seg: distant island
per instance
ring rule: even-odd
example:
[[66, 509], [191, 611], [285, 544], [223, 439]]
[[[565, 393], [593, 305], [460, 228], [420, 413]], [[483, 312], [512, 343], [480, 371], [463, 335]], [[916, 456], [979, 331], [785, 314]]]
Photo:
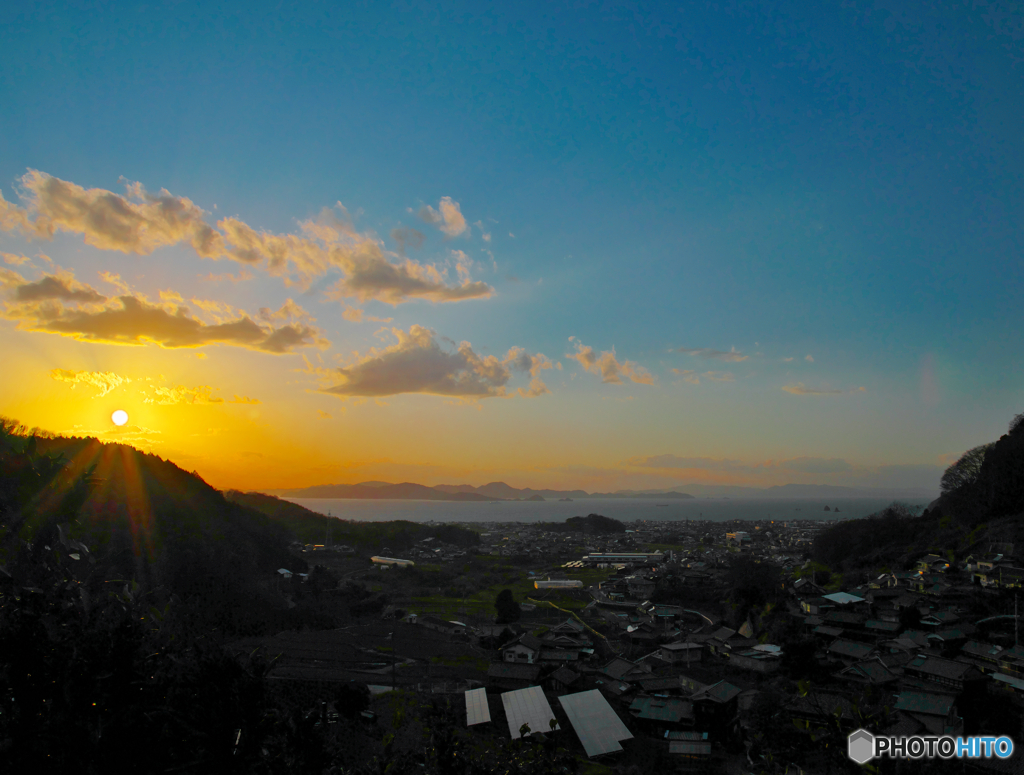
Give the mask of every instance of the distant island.
[[621, 491], [610, 493], [588, 493], [582, 490], [571, 491], [522, 489], [514, 488], [503, 482], [494, 482], [478, 487], [470, 485], [438, 485], [434, 487], [408, 482], [396, 484], [378, 481], [370, 481], [357, 484], [329, 484], [296, 489], [268, 490], [269, 494], [289, 498], [346, 499], [426, 500], [443, 501], [529, 501], [536, 502], [550, 500], [570, 501], [575, 498], [627, 499], [632, 498], [666, 500], [694, 499], [693, 495], [675, 491], [665, 492], [649, 492]]
[[516, 488], [504, 482], [492, 482], [478, 487], [469, 484], [429, 486], [411, 482], [395, 483], [380, 481], [367, 481], [356, 484], [327, 484], [301, 488], [265, 490], [268, 494], [286, 498], [420, 500], [477, 502], [498, 501], [537, 501], [544, 500], [571, 501], [575, 499], [629, 499], [658, 500], [659, 504], [696, 498], [733, 499], [836, 499], [881, 498], [933, 500], [938, 493], [922, 489], [906, 489], [860, 488], [831, 485], [789, 484], [764, 488], [692, 483], [681, 486], [681, 490], [624, 490], [590, 493], [583, 490], [567, 490]]

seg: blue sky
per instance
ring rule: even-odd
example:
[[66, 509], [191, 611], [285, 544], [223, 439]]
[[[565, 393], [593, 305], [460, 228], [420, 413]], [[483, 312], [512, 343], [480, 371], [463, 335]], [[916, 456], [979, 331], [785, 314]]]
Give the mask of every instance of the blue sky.
[[[1021, 261], [1024, 28], [1013, 5], [934, 4], [909, 11], [901, 4], [809, 7], [807, 3], [567, 4], [308, 4], [300, 9], [254, 3], [217, 8], [185, 2], [165, 5], [18, 4], [0, 36], [0, 188], [7, 202], [38, 226], [42, 196], [22, 178], [28, 170], [126, 198], [127, 183], [194, 202], [210, 227], [232, 217], [262, 234], [297, 235], [326, 208], [395, 264], [439, 268], [448, 287], [477, 282], [491, 290], [453, 301], [429, 294], [327, 297], [340, 274], [326, 269], [292, 281], [236, 254], [201, 257], [187, 240], [133, 248], [103, 240], [101, 222], [58, 225], [53, 235], [14, 226], [0, 233], [0, 251], [33, 261], [8, 264], [8, 294], [61, 270], [120, 307], [97, 273], [113, 272], [153, 304], [161, 290], [208, 303], [187, 313], [212, 324], [212, 300], [247, 316], [294, 299], [321, 337], [274, 354], [218, 341], [180, 345], [126, 330], [104, 335], [44, 325], [40, 313], [9, 309], [1, 329], [8, 358], [33, 357], [33, 374], [0, 394], [3, 412], [93, 431], [53, 408], [71, 389], [51, 371], [163, 375], [166, 386], [261, 396], [257, 418], [211, 403], [188, 409], [237, 438], [292, 439], [303, 460], [318, 449], [327, 478], [506, 479], [521, 484], [655, 486], [681, 481], [879, 483], [891, 465], [908, 466], [905, 485], [925, 485], [964, 449], [999, 436], [1022, 405]], [[211, 478], [232, 484], [242, 463], [216, 464], [196, 445], [160, 427], [154, 415], [136, 440], [211, 469]], [[498, 378], [448, 358], [462, 341], [505, 364]], [[614, 371], [586, 370], [580, 346], [609, 355]], [[265, 457], [263, 464], [288, 487], [298, 474], [286, 462]], [[815, 474], [777, 461], [811, 459], [842, 462]], [[507, 354], [512, 347], [551, 363], [518, 370]], [[453, 381], [438, 383], [408, 370], [437, 369], [443, 360]], [[537, 377], [549, 392], [505, 399]], [[515, 451], [498, 454], [492, 439], [519, 433]], [[245, 270], [254, 276], [238, 283], [199, 278]], [[281, 376], [308, 363], [311, 382]], [[387, 346], [427, 358], [386, 359]], [[694, 465], [651, 466], [665, 454]], [[202, 364], [181, 359], [197, 348], [210, 353]], [[444, 219], [445, 201], [465, 222]], [[331, 445], [340, 432], [352, 445]]]

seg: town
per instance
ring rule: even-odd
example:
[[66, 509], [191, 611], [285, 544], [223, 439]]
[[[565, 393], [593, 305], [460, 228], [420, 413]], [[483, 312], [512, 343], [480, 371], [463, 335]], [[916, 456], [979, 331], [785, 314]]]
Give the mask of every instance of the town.
[[[567, 532], [562, 526], [498, 523], [471, 525], [480, 542], [469, 547], [425, 537], [399, 552], [387, 546], [370, 556], [343, 545], [292, 544], [293, 555], [314, 569], [303, 575], [280, 568], [278, 584], [297, 600], [314, 594], [327, 611], [333, 598], [361, 601], [341, 628], [241, 640], [238, 650], [262, 647], [278, 656], [271, 677], [298, 682], [340, 682], [367, 690], [366, 723], [386, 724], [388, 702], [399, 694], [445, 700], [458, 710], [458, 723], [480, 738], [554, 737], [598, 773], [633, 763], [678, 771], [821, 772], [853, 766], [846, 756], [846, 735], [862, 726], [889, 735], [1019, 735], [1024, 682], [1024, 648], [1018, 643], [1016, 597], [1024, 572], [1011, 544], [995, 543], [959, 560], [942, 548], [907, 559], [906, 567], [881, 568], [876, 572], [835, 573], [810, 558], [815, 541], [835, 520], [621, 523], [593, 515]], [[994, 758], [976, 765], [999, 769]]]

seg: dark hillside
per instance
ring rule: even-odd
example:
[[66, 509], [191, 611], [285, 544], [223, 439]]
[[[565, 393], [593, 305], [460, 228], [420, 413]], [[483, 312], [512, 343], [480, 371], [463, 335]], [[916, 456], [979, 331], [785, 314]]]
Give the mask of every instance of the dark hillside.
[[[288, 551], [289, 531], [263, 514], [230, 501], [195, 474], [184, 471], [172, 463], [121, 444], [105, 444], [89, 438], [37, 439], [38, 452], [67, 460], [63, 475], [71, 481], [91, 472], [90, 488], [69, 530], [102, 558], [106, 575], [135, 581], [152, 595], [155, 604], [175, 596], [182, 601], [194, 626], [243, 632], [262, 629], [269, 614], [284, 605], [273, 586], [277, 567], [297, 565]], [[29, 519], [21, 531], [31, 533], [35, 527]]]
[[946, 492], [918, 517], [907, 507], [896, 503], [881, 512], [865, 519], [841, 522], [819, 535], [814, 544], [814, 558], [830, 567], [847, 569], [886, 566], [898, 569], [929, 551], [953, 550], [958, 556], [985, 549], [991, 542], [1010, 542], [1024, 547], [1024, 524], [1020, 518], [1024, 513], [1024, 422], [1019, 414], [1011, 424], [1010, 431], [987, 449], [975, 477]]

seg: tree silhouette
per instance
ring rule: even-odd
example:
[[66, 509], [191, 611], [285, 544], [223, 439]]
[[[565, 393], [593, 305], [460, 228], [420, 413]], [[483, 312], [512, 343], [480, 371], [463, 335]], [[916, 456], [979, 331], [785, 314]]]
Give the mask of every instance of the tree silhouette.
[[953, 492], [967, 485], [974, 484], [981, 472], [983, 463], [987, 454], [994, 444], [990, 443], [972, 448], [964, 453], [957, 461], [947, 468], [941, 479], [941, 488], [943, 493]]
[[514, 599], [511, 590], [504, 588], [498, 595], [495, 601], [495, 607], [497, 611], [497, 623], [501, 624], [506, 623], [511, 623], [519, 620], [521, 616], [521, 610], [519, 605]]

